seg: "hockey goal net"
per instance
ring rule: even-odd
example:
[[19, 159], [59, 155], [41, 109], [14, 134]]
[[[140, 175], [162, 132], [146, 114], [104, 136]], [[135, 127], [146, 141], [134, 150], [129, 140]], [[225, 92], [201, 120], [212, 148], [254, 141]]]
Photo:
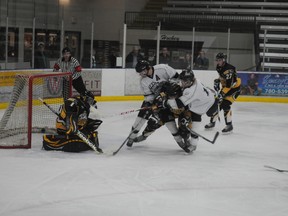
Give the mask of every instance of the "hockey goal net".
[[71, 95], [71, 73], [40, 72], [36, 74], [34, 73], [16, 74], [15, 81], [8, 106], [3, 115], [0, 122], [0, 148], [31, 148], [32, 142], [32, 133], [51, 133], [55, 132], [55, 123], [56, 115], [49, 110], [39, 99], [40, 98], [44, 99], [54, 110], [58, 111], [62, 103], [63, 105], [63, 95], [66, 97]]

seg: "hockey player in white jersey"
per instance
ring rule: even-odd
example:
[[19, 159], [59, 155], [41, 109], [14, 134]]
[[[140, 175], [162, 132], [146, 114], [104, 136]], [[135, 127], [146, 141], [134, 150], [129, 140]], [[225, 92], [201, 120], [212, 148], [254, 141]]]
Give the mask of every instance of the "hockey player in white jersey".
[[[173, 78], [177, 78], [179, 75], [176, 70], [169, 66], [164, 64], [159, 64], [152, 67], [149, 62], [144, 60], [140, 60], [136, 65], [135, 69], [137, 73], [141, 76], [140, 83], [140, 87], [142, 91], [144, 96], [144, 100], [141, 106], [142, 110], [140, 110], [136, 119], [132, 127], [129, 138], [127, 144], [128, 148], [132, 146], [135, 138], [136, 138], [138, 133], [143, 126], [154, 111], [151, 108], [153, 102], [155, 98], [159, 95], [162, 84]], [[175, 119], [171, 120], [165, 124], [173, 136], [176, 142], [181, 142], [181, 137], [177, 135], [178, 130], [175, 121]]]
[[197, 133], [200, 125], [201, 120], [201, 116], [206, 113], [210, 117], [217, 112], [218, 99], [215, 99], [215, 94], [214, 90], [210, 89], [202, 84], [200, 80], [195, 78], [193, 71], [191, 69], [187, 69], [182, 71], [179, 76], [179, 84], [183, 91], [181, 96], [177, 98], [172, 98], [168, 99], [164, 102], [164, 106], [168, 107], [172, 110], [184, 110], [179, 116], [178, 120], [179, 128], [179, 132], [183, 138], [186, 145], [186, 152], [191, 152], [196, 149], [199, 137], [195, 135], [190, 133], [190, 129]]

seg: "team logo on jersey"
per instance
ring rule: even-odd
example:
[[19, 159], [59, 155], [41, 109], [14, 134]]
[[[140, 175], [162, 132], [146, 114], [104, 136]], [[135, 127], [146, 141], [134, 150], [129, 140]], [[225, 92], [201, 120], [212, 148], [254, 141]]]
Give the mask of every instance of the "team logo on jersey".
[[48, 92], [52, 95], [57, 95], [61, 92], [62, 88], [62, 80], [61, 78], [53, 77], [52, 78], [48, 78], [47, 82]]
[[156, 77], [156, 81], [159, 81], [161, 79], [158, 75], [154, 76]]
[[153, 82], [147, 87], [154, 93], [155, 93], [159, 86], [159, 83], [155, 82]]

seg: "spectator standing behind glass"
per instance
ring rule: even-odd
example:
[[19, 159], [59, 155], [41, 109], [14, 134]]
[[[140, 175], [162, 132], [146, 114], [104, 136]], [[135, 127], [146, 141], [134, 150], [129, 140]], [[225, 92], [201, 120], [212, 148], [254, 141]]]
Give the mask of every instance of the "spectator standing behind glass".
[[171, 62], [171, 58], [167, 47], [163, 47], [162, 50], [162, 51], [159, 56], [159, 64], [165, 64], [169, 65]]
[[190, 53], [186, 53], [183, 60], [181, 60], [180, 65], [180, 69], [189, 69], [187, 68], [191, 69], [191, 55]]
[[[81, 74], [82, 68], [80, 64], [77, 59], [71, 56], [71, 50], [67, 47], [65, 47], [62, 51], [62, 57], [58, 59], [54, 66], [53, 71], [70, 72], [72, 72], [72, 85], [75, 90], [80, 94], [85, 94], [87, 91], [86, 87], [83, 81]], [[63, 98], [66, 100], [68, 97], [68, 91], [66, 87], [66, 80], [64, 80], [63, 85]]]
[[35, 51], [34, 58], [34, 68], [37, 69], [42, 69], [49, 68], [49, 63], [45, 50], [45, 44], [43, 42], [39, 42], [37, 46], [37, 50]]
[[154, 51], [150, 51], [148, 52], [147, 61], [151, 64], [149, 65], [154, 66], [156, 63], [156, 57]]
[[97, 67], [96, 60], [96, 51], [94, 48], [93, 51], [91, 58], [92, 60], [92, 68], [96, 68]]
[[117, 54], [116, 50], [112, 49], [110, 55], [108, 56], [109, 62], [110, 69], [111, 68], [116, 68]]
[[[93, 53], [91, 56], [90, 52], [91, 54], [90, 50], [85, 52], [83, 57], [81, 61], [81, 66], [84, 68], [96, 68], [96, 56], [95, 58], [96, 53], [95, 49], [93, 49]], [[92, 63], [92, 65], [90, 64]], [[92, 62], [91, 61], [92, 59]]]
[[206, 59], [205, 52], [201, 50], [199, 53], [199, 54], [195, 60], [194, 65], [194, 70], [208, 70], [209, 66], [209, 60], [207, 57]]
[[126, 57], [126, 68], [135, 68], [136, 65], [138, 61], [142, 60], [145, 58], [139, 53], [139, 49], [140, 50], [138, 46], [134, 46], [132, 50]]

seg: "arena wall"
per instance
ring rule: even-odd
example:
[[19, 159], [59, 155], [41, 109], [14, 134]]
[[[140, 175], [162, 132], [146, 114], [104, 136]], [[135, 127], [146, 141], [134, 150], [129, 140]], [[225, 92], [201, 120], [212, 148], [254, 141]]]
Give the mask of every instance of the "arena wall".
[[[98, 101], [106, 101], [129, 100], [142, 100], [143, 98], [140, 87], [139, 82], [140, 78], [134, 69], [83, 69], [83, 78], [85, 82], [87, 89], [91, 91], [95, 94]], [[18, 70], [14, 71], [12, 70], [10, 71], [0, 71], [0, 78], [1, 81], [0, 86], [0, 108], [5, 108], [9, 101], [9, 97], [13, 87], [13, 78], [17, 73], [30, 72], [38, 72], [34, 70]], [[241, 95], [237, 101], [258, 102], [267, 102], [288, 103], [288, 98], [286, 93], [282, 95], [266, 96], [247, 96]], [[198, 71], [194, 71], [196, 77], [201, 80], [203, 84], [213, 89], [213, 81], [217, 76], [217, 72], [213, 70], [205, 71]], [[284, 78], [282, 85], [284, 85], [282, 89], [287, 89], [288, 81], [286, 83], [286, 75]], [[51, 70], [44, 70], [47, 71], [53, 71]]]

